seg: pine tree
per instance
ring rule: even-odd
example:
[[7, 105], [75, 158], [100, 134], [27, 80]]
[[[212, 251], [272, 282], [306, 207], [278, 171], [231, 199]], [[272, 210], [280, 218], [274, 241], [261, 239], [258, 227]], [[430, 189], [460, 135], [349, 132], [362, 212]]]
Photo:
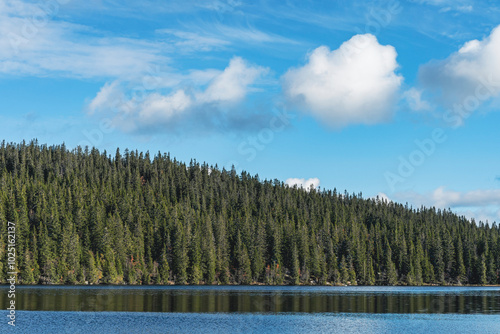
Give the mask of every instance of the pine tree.
[[387, 279], [386, 280], [386, 284], [392, 286], [397, 284], [398, 282], [398, 276], [395, 264], [392, 260], [392, 252], [390, 247], [388, 247], [387, 250], [386, 265], [385, 263]]
[[259, 220], [256, 224], [254, 232], [254, 237], [252, 241], [251, 249], [253, 249], [251, 258], [253, 278], [255, 281], [259, 281], [263, 275], [265, 267], [265, 232], [264, 223]]
[[416, 247], [415, 248], [415, 254], [413, 260], [413, 267], [415, 280], [415, 284], [420, 286], [423, 282], [423, 274], [422, 263], [423, 253], [422, 246], [420, 242], [418, 242]]
[[161, 284], [167, 284], [170, 278], [170, 268], [166, 253], [165, 246], [164, 248], [161, 255], [161, 259], [159, 265], [159, 278], [158, 282]]
[[349, 267], [346, 262], [346, 260], [344, 256], [342, 256], [339, 269], [340, 273], [340, 279], [341, 283], [346, 284], [349, 280]]
[[491, 251], [490, 251], [487, 260], [486, 258], [487, 272], [487, 283], [490, 284], [496, 284], [497, 278], [497, 274], [496, 267], [493, 255]]
[[110, 284], [115, 284], [120, 283], [120, 280], [117, 273], [116, 268], [115, 257], [113, 251], [108, 247], [104, 255], [104, 258], [102, 266], [103, 266], [103, 274], [102, 272], [103, 280], [102, 278], [103, 283]]
[[185, 284], [187, 281], [187, 272], [188, 254], [187, 243], [185, 235], [185, 232], [181, 223], [177, 222], [175, 226], [174, 243], [173, 249], [174, 261], [174, 276], [176, 284]]
[[291, 276], [292, 282], [295, 286], [300, 284], [300, 265], [297, 247], [295, 243], [293, 245], [292, 251], [292, 255]]
[[87, 253], [87, 257], [86, 262], [87, 263], [86, 270], [86, 278], [88, 283], [93, 284], [98, 284], [100, 278], [100, 274], [99, 270], [96, 265], [95, 260], [93, 253], [89, 250]]
[[369, 264], [368, 275], [367, 279], [366, 284], [372, 286], [370, 285], [375, 285], [376, 281], [375, 272], [374, 273], [373, 262], [371, 258], [370, 257]]
[[485, 285], [486, 285], [488, 281], [487, 278], [487, 272], [486, 259], [484, 253], [478, 260], [478, 269], [477, 267], [478, 273], [478, 284]]
[[203, 266], [204, 279], [207, 284], [214, 284], [216, 277], [216, 250], [212, 228], [212, 222], [208, 217], [205, 222], [203, 233], [204, 237], [202, 241], [203, 241], [202, 249], [203, 259]]
[[228, 239], [226, 229], [226, 225], [224, 221], [220, 215], [218, 221], [217, 227], [215, 235], [217, 251], [216, 249], [216, 270], [220, 283], [225, 284], [229, 283], [230, 278], [229, 267], [229, 260]]
[[203, 277], [201, 266], [202, 259], [200, 233], [196, 230], [193, 236], [190, 244], [189, 255], [190, 262], [189, 269], [189, 282], [192, 284], [199, 284]]
[[457, 241], [455, 255], [456, 255], [456, 259], [455, 264], [456, 262], [455, 275], [455, 279], [458, 284], [462, 284], [467, 282], [466, 270], [462, 254], [462, 243], [460, 237], [459, 237]]
[[434, 283], [435, 279], [434, 270], [434, 268], [430, 262], [429, 256], [427, 255], [427, 251], [424, 256], [423, 265], [423, 274], [424, 282], [427, 283]]
[[24, 259], [24, 263], [23, 268], [21, 274], [21, 282], [24, 284], [33, 284], [36, 282], [33, 274], [34, 268], [34, 261], [33, 261], [31, 252], [30, 252], [28, 247], [26, 247], [25, 250]]
[[39, 257], [39, 264], [41, 271], [41, 275], [40, 279], [42, 283], [56, 283], [58, 280], [56, 270], [56, 258], [53, 252], [52, 247], [52, 242], [48, 234], [47, 227], [43, 224], [40, 228], [39, 243], [38, 247], [40, 256]]
[[351, 261], [349, 268], [349, 281], [351, 285], [357, 285], [357, 281], [356, 272], [354, 268], [354, 266]]
[[251, 270], [251, 265], [246, 246], [242, 242], [240, 233], [238, 231], [235, 251], [235, 255], [237, 260], [238, 275], [238, 282], [242, 284], [250, 284], [252, 275]]

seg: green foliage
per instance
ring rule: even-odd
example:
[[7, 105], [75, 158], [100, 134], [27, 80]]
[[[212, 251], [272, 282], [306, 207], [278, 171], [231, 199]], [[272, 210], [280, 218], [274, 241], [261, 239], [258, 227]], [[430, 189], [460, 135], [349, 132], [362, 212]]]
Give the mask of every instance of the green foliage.
[[86, 279], [88, 283], [93, 284], [97, 284], [99, 281], [101, 275], [99, 270], [96, 265], [94, 256], [92, 252], [88, 251], [86, 255]]
[[277, 180], [262, 180], [245, 172], [240, 174], [193, 161], [187, 165], [159, 152], [156, 156], [135, 151], [116, 151], [113, 157], [106, 152], [79, 147], [69, 152], [64, 145], [48, 147], [34, 142], [18, 144], [0, 143], [0, 282], [5, 282], [7, 254], [6, 221], [16, 222], [17, 231], [17, 263], [22, 283], [81, 284], [170, 284], [249, 284], [254, 282], [272, 284], [410, 284], [500, 284], [500, 230], [497, 224], [490, 225], [467, 220], [448, 211], [423, 208], [416, 209], [396, 203], [362, 198], [361, 194], [338, 194], [336, 190], [306, 190], [289, 187]]
[[244, 284], [250, 284], [252, 275], [251, 272], [251, 264], [246, 245], [244, 245], [241, 239], [240, 233], [238, 232], [237, 237], [235, 253], [236, 260], [237, 276], [237, 283]]
[[366, 285], [375, 285], [376, 281], [375, 274], [373, 266], [372, 259], [370, 259], [369, 266], [368, 275], [366, 283]]
[[291, 274], [291, 280], [293, 285], [297, 285], [300, 284], [300, 266], [298, 252], [296, 245], [294, 243], [292, 250]]

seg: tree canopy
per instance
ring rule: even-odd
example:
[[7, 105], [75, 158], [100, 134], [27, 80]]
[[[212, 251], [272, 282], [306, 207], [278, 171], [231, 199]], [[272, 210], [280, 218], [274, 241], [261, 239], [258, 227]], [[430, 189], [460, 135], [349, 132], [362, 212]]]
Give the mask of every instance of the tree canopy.
[[255, 176], [192, 161], [188, 164], [176, 160], [168, 154], [117, 150], [113, 155], [93, 149], [79, 147], [71, 151], [63, 145], [47, 147], [36, 142], [14, 144], [3, 141], [0, 147], [0, 282], [7, 282], [7, 222], [16, 223], [16, 262], [20, 283], [91, 284], [347, 284], [353, 285], [500, 284], [500, 235], [498, 225], [471, 221], [448, 210], [411, 206], [375, 199], [364, 199], [361, 194], [339, 193], [335, 190], [302, 189], [288, 186], [277, 180], [261, 180]]

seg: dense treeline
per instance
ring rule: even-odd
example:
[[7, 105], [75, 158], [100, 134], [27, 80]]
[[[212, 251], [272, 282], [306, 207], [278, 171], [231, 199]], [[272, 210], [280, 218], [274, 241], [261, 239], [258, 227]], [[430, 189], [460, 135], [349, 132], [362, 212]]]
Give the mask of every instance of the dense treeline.
[[389, 285], [400, 284], [417, 285], [426, 283], [445, 284], [499, 284], [500, 236], [499, 226], [473, 222], [447, 211], [426, 208], [414, 209], [407, 206], [328, 190], [305, 190], [289, 187], [278, 181], [262, 181], [257, 177], [192, 162], [187, 165], [160, 153], [153, 157], [148, 153], [117, 150], [113, 156], [95, 149], [67, 150], [64, 145], [49, 147], [33, 142], [26, 144], [0, 144], [0, 282], [7, 282], [7, 221], [16, 223], [18, 279], [21, 283], [162, 284], [247, 284], [255, 282], [270, 284], [338, 284]]

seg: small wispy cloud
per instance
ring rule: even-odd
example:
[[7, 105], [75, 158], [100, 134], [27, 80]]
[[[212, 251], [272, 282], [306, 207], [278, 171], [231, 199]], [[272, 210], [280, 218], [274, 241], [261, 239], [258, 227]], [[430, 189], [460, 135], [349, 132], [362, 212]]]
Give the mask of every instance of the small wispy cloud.
[[462, 12], [466, 13], [471, 12], [475, 9], [474, 8], [473, 5], [464, 5], [456, 7], [456, 10]]
[[434, 6], [441, 7], [440, 12], [447, 12], [452, 10], [462, 12], [470, 12], [474, 9], [472, 1], [467, 0], [417, 0], [416, 3], [425, 4]]
[[402, 96], [407, 102], [411, 110], [416, 111], [428, 111], [432, 109], [430, 103], [427, 101], [422, 99], [422, 91], [416, 88], [410, 88], [410, 89], [404, 92]]
[[236, 0], [212, 0], [210, 1], [205, 1], [196, 3], [199, 7], [219, 12], [225, 12], [237, 10], [237, 8], [244, 4], [240, 1]]
[[254, 43], [278, 43], [297, 44], [298, 42], [292, 39], [273, 33], [265, 32], [254, 27], [250, 26], [231, 26], [219, 24], [214, 25], [214, 32], [219, 35], [225, 36], [230, 39], [234, 41], [242, 41]]
[[243, 26], [241, 25], [227, 25], [216, 22], [207, 22], [194, 25], [184, 25], [182, 29], [159, 29], [155, 32], [160, 35], [165, 35], [170, 37], [169, 41], [183, 52], [204, 51], [208, 51], [226, 49], [230, 46], [236, 46], [240, 47], [246, 45], [264, 44], [273, 46], [276, 44], [299, 44], [297, 41], [277, 34], [263, 31], [250, 25]]
[[169, 35], [173, 37], [171, 41], [176, 48], [180, 48], [181, 50], [190, 52], [195, 51], [205, 51], [203, 52], [211, 51], [215, 49], [220, 49], [226, 47], [232, 43], [227, 40], [223, 39], [216, 35], [202, 35], [199, 33], [191, 32], [172, 29], [159, 29], [157, 33]]

